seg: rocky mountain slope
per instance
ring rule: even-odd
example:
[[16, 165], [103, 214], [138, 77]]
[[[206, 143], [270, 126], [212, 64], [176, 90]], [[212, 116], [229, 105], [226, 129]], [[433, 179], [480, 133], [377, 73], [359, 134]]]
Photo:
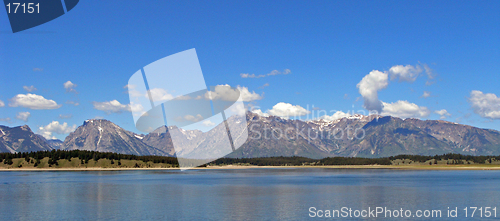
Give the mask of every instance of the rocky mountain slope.
[[403, 119], [387, 116], [367, 116], [357, 115], [333, 121], [318, 120], [312, 121], [289, 120], [271, 116], [265, 117], [250, 113], [246, 116], [249, 123], [249, 139], [241, 148], [229, 156], [236, 157], [292, 156], [296, 155], [317, 158], [336, 156], [365, 157], [382, 157], [403, 154], [430, 155], [449, 153], [457, 153], [473, 155], [500, 155], [500, 132], [494, 130], [482, 129], [444, 121], [409, 119]]
[[77, 149], [84, 150], [90, 150], [104, 152], [112, 152], [125, 154], [144, 155], [159, 155], [170, 156], [168, 153], [156, 148], [149, 146], [143, 142], [142, 143], [143, 136], [127, 131], [113, 123], [106, 120], [86, 120], [83, 125], [79, 127], [73, 132], [66, 137], [63, 146], [63, 150], [73, 150]]
[[0, 152], [11, 152], [9, 153], [23, 152], [38, 151], [51, 150], [53, 149], [44, 139], [33, 133], [27, 125], [10, 128], [10, 127], [0, 125]]

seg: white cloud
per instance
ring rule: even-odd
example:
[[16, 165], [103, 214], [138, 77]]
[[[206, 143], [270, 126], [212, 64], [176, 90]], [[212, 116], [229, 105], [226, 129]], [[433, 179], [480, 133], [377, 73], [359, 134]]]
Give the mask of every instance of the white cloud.
[[422, 71], [423, 71], [421, 67], [418, 65], [414, 66], [410, 65], [402, 66], [404, 65], [397, 65], [392, 67], [391, 67], [389, 71], [388, 72], [391, 78], [391, 80], [399, 79], [399, 81], [414, 82]]
[[219, 85], [215, 86], [214, 91], [210, 91], [205, 94], [205, 99], [207, 99], [218, 100], [218, 99], [226, 101], [237, 101], [240, 97], [241, 101], [248, 102], [262, 99], [262, 96], [254, 92], [255, 91], [250, 92], [247, 87], [236, 86], [238, 90], [233, 89], [233, 88], [226, 84], [227, 85]]
[[425, 98], [427, 98], [431, 96], [431, 92], [429, 91], [424, 91], [422, 96], [420, 97]]
[[55, 139], [55, 136], [53, 136], [53, 133], [60, 134], [67, 134], [72, 132], [76, 129], [77, 125], [69, 126], [65, 121], [62, 125], [57, 121], [52, 121], [51, 123], [45, 126], [39, 127], [39, 129], [36, 133], [41, 135], [47, 139]]
[[211, 120], [206, 120], [202, 122], [202, 126], [203, 125], [207, 127], [215, 126], [215, 123], [210, 121]]
[[259, 109], [255, 109], [251, 111], [252, 113], [265, 117], [269, 117], [270, 115], [266, 113], [264, 113]]
[[53, 100], [49, 100], [40, 95], [33, 94], [27, 93], [29, 94], [19, 94], [14, 97], [10, 100], [9, 106], [13, 107], [17, 107], [19, 106], [28, 108], [33, 109], [56, 109], [61, 107], [63, 105], [59, 105]]
[[72, 92], [77, 93], [76, 89], [74, 89], [78, 86], [70, 81], [68, 81], [63, 84], [63, 85], [66, 90], [66, 92]]
[[243, 104], [244, 103], [235, 103], [227, 109], [225, 110], [228, 117], [234, 115], [238, 115], [242, 116], [245, 115], [247, 110]]
[[403, 118], [419, 118], [426, 117], [430, 115], [430, 110], [426, 107], [420, 107], [417, 105], [413, 103], [406, 101], [399, 100], [399, 101], [392, 103], [388, 103], [382, 102], [383, 104], [383, 108], [382, 115], [388, 115]]
[[[171, 100], [175, 97], [174, 96], [168, 93], [165, 89], [161, 88], [152, 88], [154, 89], [150, 89], [149, 91], [151, 95], [152, 100], [156, 102], [157, 101], [164, 101]], [[147, 94], [145, 94], [145, 97], [149, 99], [149, 95]]]
[[492, 119], [500, 119], [500, 98], [495, 95], [496, 94], [490, 93], [484, 94], [483, 92], [476, 90], [475, 90], [470, 93], [470, 96], [468, 100], [474, 111], [474, 112], [482, 117]]
[[[146, 96], [146, 97], [148, 96], [147, 93], [144, 94], [136, 90], [137, 85], [128, 84], [123, 87], [124, 89], [128, 89], [128, 90], [124, 92], [130, 94], [131, 97], [137, 97]], [[149, 97], [148, 98], [149, 100]]]
[[240, 76], [243, 78], [262, 78], [267, 76], [282, 75], [280, 74], [284, 75], [291, 74], [291, 70], [289, 69], [284, 69], [283, 73], [277, 70], [274, 70], [267, 74], [268, 75], [262, 75], [264, 74], [258, 75], [245, 73], [241, 73]]
[[352, 116], [350, 115], [352, 114], [341, 112], [343, 111], [338, 111], [333, 114], [334, 115], [328, 116], [330, 115], [324, 115], [319, 118], [322, 119], [323, 119], [327, 121], [332, 121], [348, 117]]
[[180, 116], [176, 118], [175, 117], [175, 121], [180, 122], [187, 121], [196, 122], [200, 121], [204, 119], [202, 115], [198, 114], [196, 116], [190, 115]]
[[5, 103], [4, 102], [0, 100], [0, 107], [4, 107], [5, 105]]
[[388, 86], [388, 74], [381, 72], [377, 70], [373, 70], [367, 75], [357, 84], [357, 89], [358, 87], [360, 93], [364, 99], [364, 108], [371, 110], [375, 110], [380, 113], [382, 110], [382, 102], [378, 98], [378, 91], [384, 89]]
[[[425, 69], [425, 71], [430, 79], [435, 77], [432, 71], [425, 63], [423, 67], [419, 65], [414, 66], [410, 65], [396, 65], [390, 68], [389, 71], [382, 72], [377, 70], [372, 71], [367, 75], [356, 85], [359, 91], [364, 100], [364, 108], [365, 108], [371, 111], [376, 111], [380, 113], [383, 111], [383, 102], [378, 99], [378, 91], [387, 88], [389, 83], [388, 76], [392, 80], [398, 79], [399, 82], [405, 81], [408, 82], [414, 82]], [[425, 92], [423, 97], [426, 96]], [[430, 96], [430, 92], [428, 95]]]
[[266, 75], [258, 75], [245, 73], [241, 73], [240, 76], [243, 78], [259, 78], [266, 77]]
[[282, 74], [284, 75], [291, 74], [291, 70], [290, 69], [286, 69], [282, 72], [278, 71], [279, 70], [274, 70], [267, 74], [269, 76], [278, 75]]
[[270, 114], [277, 116], [286, 118], [289, 117], [298, 116], [302, 116], [310, 113], [311, 112], [302, 107], [298, 105], [294, 105], [287, 103], [281, 102], [277, 104], [271, 109], [266, 112]]
[[240, 97], [242, 101], [247, 102], [248, 102], [256, 100], [261, 100], [263, 97], [260, 95], [254, 92], [255, 91], [250, 92], [248, 88], [246, 87], [237, 86], [237, 88], [240, 92]]
[[30, 86], [23, 86], [23, 89], [27, 91], [27, 92], [31, 92], [37, 90], [37, 88], [36, 88], [32, 85]]
[[16, 114], [16, 118], [25, 122], [27, 122], [29, 117], [30, 117], [31, 113], [30, 115], [30, 112], [19, 112]]
[[439, 115], [440, 115], [440, 119], [446, 119], [446, 118], [451, 116], [451, 114], [445, 109], [441, 109], [443, 110], [438, 110], [433, 112]]
[[100, 110], [109, 113], [113, 112], [114, 113], [120, 113], [124, 111], [132, 112], [137, 113], [143, 112], [144, 110], [143, 106], [140, 104], [136, 104], [132, 103], [128, 104], [122, 104], [116, 100], [111, 100], [113, 101], [97, 102], [93, 102], [94, 109]]

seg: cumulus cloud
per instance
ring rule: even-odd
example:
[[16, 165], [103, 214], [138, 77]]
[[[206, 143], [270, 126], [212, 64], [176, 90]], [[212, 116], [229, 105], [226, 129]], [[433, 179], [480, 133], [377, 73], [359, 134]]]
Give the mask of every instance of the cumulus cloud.
[[468, 100], [474, 112], [482, 117], [492, 119], [500, 119], [500, 98], [496, 95], [492, 93], [488, 93], [486, 94], [481, 91], [475, 90], [474, 90], [470, 93], [470, 98], [469, 96]]
[[61, 107], [63, 105], [59, 105], [53, 100], [45, 99], [44, 97], [40, 95], [33, 94], [27, 93], [29, 94], [19, 94], [14, 97], [10, 100], [9, 106], [13, 107], [17, 107], [19, 106], [28, 108], [33, 109], [57, 109]]
[[255, 109], [251, 111], [252, 113], [265, 117], [269, 117], [270, 115], [266, 113], [263, 113], [262, 110], [258, 109]]
[[311, 112], [302, 107], [298, 105], [294, 105], [287, 103], [281, 102], [275, 105], [274, 105], [272, 109], [267, 111], [270, 115], [273, 115], [285, 118], [297, 116], [302, 116], [310, 113]]
[[420, 97], [425, 98], [427, 98], [431, 96], [431, 92], [427, 91], [424, 91], [422, 96]]
[[237, 88], [240, 92], [240, 96], [242, 101], [248, 102], [256, 100], [261, 100], [263, 97], [260, 95], [254, 92], [255, 91], [250, 92], [248, 88], [246, 87], [237, 86]]
[[30, 86], [23, 86], [23, 89], [27, 91], [27, 92], [31, 92], [37, 90], [37, 88], [36, 88], [32, 85]]
[[253, 101], [262, 99], [262, 96], [254, 92], [253, 90], [251, 93], [247, 87], [237, 86], [237, 91], [233, 88], [226, 84], [227, 85], [218, 85], [212, 90], [214, 91], [210, 91], [205, 94], [205, 99], [207, 99], [218, 100], [218, 99], [226, 101], [237, 101], [239, 97], [242, 101], [247, 102]]
[[39, 127], [39, 129], [36, 133], [41, 135], [47, 139], [56, 139], [56, 137], [52, 135], [54, 134], [52, 133], [59, 134], [67, 134], [72, 132], [76, 129], [77, 125], [69, 126], [65, 121], [62, 125], [57, 121], [52, 121], [52, 122], [45, 126]]
[[4, 102], [0, 100], [0, 107], [4, 107], [5, 105], [5, 103]]
[[226, 114], [228, 117], [234, 115], [241, 115], [239, 116], [245, 115], [245, 114], [247, 110], [243, 104], [241, 103], [237, 103], [231, 106], [227, 109], [225, 110]]
[[[423, 66], [419, 65], [414, 66], [410, 65], [396, 65], [390, 68], [389, 71], [382, 72], [377, 70], [373, 70], [360, 81], [357, 85], [359, 92], [364, 99], [364, 103], [363, 107], [371, 111], [376, 111], [380, 113], [382, 112], [384, 108], [383, 104], [385, 103], [378, 99], [378, 92], [388, 87], [390, 76], [390, 80], [397, 80], [400, 82], [414, 82], [423, 71], [425, 70], [429, 78], [434, 78], [432, 71], [425, 63]], [[423, 97], [430, 96], [430, 92], [429, 94], [424, 93]], [[399, 101], [395, 103], [403, 104], [403, 101]]]
[[451, 116], [451, 114], [445, 109], [441, 109], [443, 110], [438, 110], [433, 112], [439, 115], [440, 115], [440, 119], [446, 119], [446, 118]]
[[63, 85], [66, 90], [66, 92], [72, 92], [77, 93], [76, 89], [74, 89], [78, 86], [70, 81], [68, 81], [63, 84]]
[[330, 115], [324, 115], [319, 118], [322, 119], [323, 119], [327, 121], [332, 121], [348, 117], [352, 116], [350, 115], [352, 114], [341, 112], [343, 111], [338, 111], [333, 114], [334, 115], [328, 116]]
[[215, 126], [215, 123], [210, 121], [211, 120], [206, 120], [202, 122], [202, 125], [208, 127]]
[[284, 75], [291, 74], [291, 70], [290, 69], [286, 69], [282, 72], [278, 71], [279, 70], [274, 70], [269, 73], [266, 75], [263, 74], [259, 75], [244, 73], [243, 73], [239, 75], [243, 78], [262, 78], [267, 76], [282, 75], [280, 74]]
[[399, 81], [414, 82], [422, 71], [422, 67], [418, 65], [414, 66], [410, 65], [402, 66], [404, 65], [397, 65], [392, 67], [391, 67], [388, 72], [391, 78], [391, 80], [399, 79]]
[[19, 112], [16, 114], [16, 118], [25, 122], [27, 122], [29, 117], [30, 117], [31, 113], [30, 115], [30, 112]]
[[375, 110], [380, 113], [382, 110], [382, 102], [378, 98], [378, 91], [384, 89], [388, 86], [388, 74], [377, 70], [373, 70], [360, 81], [357, 85], [357, 87], [364, 100], [364, 108], [371, 110]]
[[403, 118], [421, 118], [426, 117], [430, 115], [430, 110], [426, 107], [421, 107], [413, 103], [406, 101], [399, 100], [399, 101], [392, 103], [388, 103], [382, 102], [383, 104], [383, 108], [382, 115], [388, 115]]
[[143, 112], [144, 110], [143, 106], [140, 104], [136, 104], [132, 103], [128, 104], [121, 104], [119, 101], [115, 100], [111, 100], [113, 101], [97, 102], [93, 102], [94, 109], [95, 109], [107, 112], [108, 114], [111, 113], [120, 113], [124, 111], [133, 112], [140, 113], [138, 112]]

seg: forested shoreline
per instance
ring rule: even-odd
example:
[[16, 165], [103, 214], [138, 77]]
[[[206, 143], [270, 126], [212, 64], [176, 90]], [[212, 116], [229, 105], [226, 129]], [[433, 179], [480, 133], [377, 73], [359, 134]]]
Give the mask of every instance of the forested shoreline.
[[[24, 153], [0, 153], [0, 166], [7, 167], [27, 167], [40, 168], [53, 167], [57, 168], [72, 167], [99, 167], [122, 168], [132, 167], [139, 168], [160, 167], [158, 168], [170, 167], [174, 168], [179, 167], [178, 161], [176, 157], [156, 156], [144, 156], [130, 155], [107, 152], [101, 152], [82, 150], [54, 150], [50, 151], [44, 151]], [[221, 158], [200, 167], [215, 166], [235, 165], [256, 166], [312, 166], [367, 165], [404, 165], [427, 164], [431, 165], [436, 164], [500, 164], [500, 156], [476, 156], [456, 154], [446, 154], [442, 155], [429, 156], [411, 155], [400, 155], [391, 157], [377, 158], [335, 157], [319, 159], [313, 159], [302, 157], [274, 157], [252, 158]], [[129, 162], [123, 165], [122, 162]]]

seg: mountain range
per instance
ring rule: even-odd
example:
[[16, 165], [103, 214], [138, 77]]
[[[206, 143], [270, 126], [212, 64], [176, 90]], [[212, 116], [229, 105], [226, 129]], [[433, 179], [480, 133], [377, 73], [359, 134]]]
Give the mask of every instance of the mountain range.
[[[439, 120], [422, 120], [409, 118], [404, 119], [388, 116], [371, 115], [371, 116], [356, 115], [335, 120], [327, 120], [323, 119], [306, 121], [286, 119], [274, 116], [263, 116], [248, 112], [246, 118], [248, 133], [248, 138], [244, 140], [235, 135], [232, 141], [243, 145], [225, 157], [242, 158], [280, 156], [302, 156], [312, 158], [319, 158], [339, 156], [358, 157], [383, 157], [403, 154], [422, 155], [432, 155], [448, 153], [457, 153], [469, 155], [500, 155], [500, 131], [485, 129]], [[58, 149], [69, 150], [76, 149], [139, 155], [151, 155], [174, 156], [181, 153], [185, 156], [193, 155], [198, 151], [217, 147], [223, 141], [207, 139], [225, 129], [222, 124], [207, 132], [196, 130], [185, 130], [163, 126], [147, 134], [137, 134], [126, 130], [107, 120], [87, 120], [79, 127], [65, 138], [64, 142], [57, 140], [47, 140], [40, 136], [33, 133], [27, 125], [12, 128], [0, 125], [0, 152], [23, 152]], [[169, 131], [181, 131], [174, 136], [182, 138], [175, 151]], [[228, 121], [235, 120], [229, 117]]]

